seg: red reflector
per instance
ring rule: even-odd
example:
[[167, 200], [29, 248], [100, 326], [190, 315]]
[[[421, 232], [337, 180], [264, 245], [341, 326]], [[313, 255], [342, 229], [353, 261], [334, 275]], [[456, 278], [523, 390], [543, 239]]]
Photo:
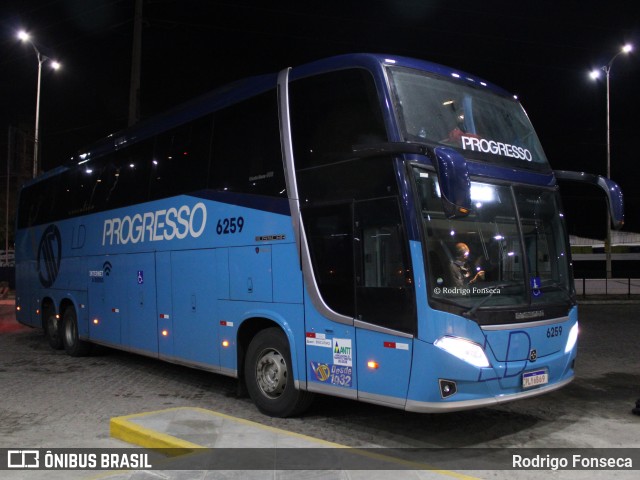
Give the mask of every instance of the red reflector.
[[384, 347], [387, 348], [396, 348], [396, 343], [394, 342], [384, 342]]

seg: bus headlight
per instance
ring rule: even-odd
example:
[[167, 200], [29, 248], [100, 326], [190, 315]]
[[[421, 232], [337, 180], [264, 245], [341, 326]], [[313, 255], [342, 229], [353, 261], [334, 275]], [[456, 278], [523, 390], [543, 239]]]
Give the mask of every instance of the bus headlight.
[[480, 345], [476, 343], [462, 338], [446, 336], [438, 339], [434, 342], [435, 346], [476, 367], [489, 367], [490, 365], [489, 361]]
[[578, 324], [577, 321], [571, 329], [568, 336], [567, 343], [565, 349], [565, 353], [569, 353], [574, 347], [577, 341], [578, 333]]

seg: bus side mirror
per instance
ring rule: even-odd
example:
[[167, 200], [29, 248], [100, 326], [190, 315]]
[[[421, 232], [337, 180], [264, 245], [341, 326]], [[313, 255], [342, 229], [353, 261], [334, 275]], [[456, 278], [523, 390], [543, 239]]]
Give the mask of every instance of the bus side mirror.
[[434, 149], [435, 159], [435, 167], [437, 172], [441, 195], [441, 199], [445, 215], [449, 218], [458, 218], [467, 216], [471, 212], [470, 182], [467, 163], [464, 157], [456, 151], [450, 148], [444, 147], [437, 147]]
[[580, 172], [556, 170], [553, 172], [558, 180], [565, 180], [591, 184], [599, 186], [605, 193], [611, 218], [612, 228], [619, 229], [624, 225], [624, 204], [622, 191], [617, 183], [606, 177]]

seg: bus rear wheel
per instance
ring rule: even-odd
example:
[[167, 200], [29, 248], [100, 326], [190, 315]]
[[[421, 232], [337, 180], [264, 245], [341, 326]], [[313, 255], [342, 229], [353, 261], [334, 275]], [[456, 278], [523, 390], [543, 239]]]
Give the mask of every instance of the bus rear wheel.
[[269, 328], [259, 332], [253, 339], [248, 347], [245, 365], [245, 376], [248, 393], [258, 408], [264, 414], [276, 417], [286, 417], [298, 415], [308, 408], [314, 398], [312, 393], [296, 389], [294, 384], [289, 343], [284, 333], [278, 328]]
[[63, 349], [63, 342], [61, 328], [61, 322], [58, 315], [56, 315], [53, 305], [49, 304], [43, 308], [43, 319], [45, 335], [51, 348], [58, 350]]
[[92, 344], [79, 339], [76, 313], [74, 308], [70, 306], [65, 309], [62, 320], [62, 337], [64, 348], [67, 354], [74, 357], [79, 357], [88, 355], [91, 350]]

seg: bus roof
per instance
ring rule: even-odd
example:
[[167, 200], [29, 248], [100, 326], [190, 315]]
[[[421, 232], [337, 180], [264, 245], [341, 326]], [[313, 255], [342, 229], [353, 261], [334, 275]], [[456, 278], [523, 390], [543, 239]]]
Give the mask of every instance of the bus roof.
[[[275, 87], [278, 74], [273, 73], [244, 79], [225, 85], [173, 108], [163, 113], [142, 121], [134, 126], [111, 134], [73, 155], [68, 162], [68, 166], [86, 163], [105, 154], [118, 149], [125, 145], [143, 140], [155, 134], [172, 128], [186, 121], [198, 118], [214, 111]], [[355, 67], [365, 68], [378, 75], [382, 75], [382, 65], [392, 65], [424, 71], [488, 89], [500, 95], [510, 95], [507, 91], [468, 73], [438, 64], [412, 58], [382, 54], [356, 53], [331, 57], [292, 68], [290, 78], [293, 80], [321, 73]], [[47, 177], [60, 172], [57, 168], [47, 173]]]

